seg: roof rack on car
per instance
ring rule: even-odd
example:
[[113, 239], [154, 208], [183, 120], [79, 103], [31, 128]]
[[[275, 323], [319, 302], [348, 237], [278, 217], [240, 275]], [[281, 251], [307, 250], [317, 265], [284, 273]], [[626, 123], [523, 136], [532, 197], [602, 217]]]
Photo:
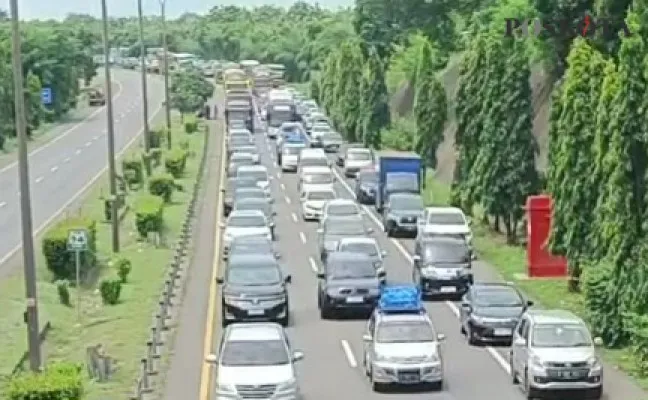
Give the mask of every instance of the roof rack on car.
[[393, 285], [383, 287], [380, 298], [378, 302], [377, 310], [382, 313], [395, 314], [400, 313], [404, 313], [408, 314], [425, 312], [421, 291], [417, 286], [411, 285]]

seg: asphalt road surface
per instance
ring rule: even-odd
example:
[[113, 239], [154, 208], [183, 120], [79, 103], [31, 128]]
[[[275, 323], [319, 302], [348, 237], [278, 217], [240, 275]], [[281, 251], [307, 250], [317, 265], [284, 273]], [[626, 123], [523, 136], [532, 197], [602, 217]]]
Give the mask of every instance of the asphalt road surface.
[[[317, 304], [317, 283], [316, 272], [319, 261], [317, 245], [317, 223], [305, 222], [301, 219], [296, 175], [282, 173], [275, 160], [274, 143], [257, 131], [257, 145], [262, 156], [262, 163], [267, 166], [273, 177], [272, 187], [277, 215], [277, 248], [281, 252], [283, 268], [294, 277], [290, 292], [292, 318], [288, 331], [295, 348], [304, 351], [305, 359], [298, 364], [298, 371], [305, 399], [418, 399], [461, 400], [488, 399], [498, 400], [523, 399], [524, 395], [511, 381], [508, 363], [508, 347], [470, 347], [460, 331], [458, 320], [458, 303], [449, 301], [427, 302], [427, 309], [439, 332], [446, 334], [443, 350], [445, 365], [445, 382], [443, 390], [436, 392], [399, 391], [379, 394], [372, 391], [362, 368], [363, 349], [362, 336], [366, 323], [364, 319], [320, 320]], [[411, 283], [413, 240], [392, 239], [386, 236], [372, 207], [365, 207], [367, 223], [375, 229], [373, 235], [388, 253], [385, 264], [389, 283]], [[608, 366], [606, 370], [604, 399], [644, 400], [646, 396], [644, 392], [622, 374]], [[220, 294], [216, 293], [214, 318], [206, 337], [212, 338], [212, 351], [217, 348], [221, 333], [219, 309]], [[476, 279], [489, 281], [500, 280], [492, 267], [478, 260], [473, 267]], [[336, 190], [340, 198], [352, 198], [353, 181], [347, 179], [337, 170]], [[202, 392], [211, 394], [200, 399], [214, 399], [212, 388]], [[203, 387], [206, 376], [203, 372]]]
[[[106, 108], [102, 107], [85, 119], [42, 146], [30, 152], [29, 161], [34, 234], [38, 234], [50, 222], [57, 217], [98, 179], [107, 166]], [[112, 75], [117, 87], [113, 92], [113, 102], [115, 134], [115, 150], [118, 154], [136, 139], [142, 130], [141, 90], [139, 72], [114, 69]], [[21, 248], [21, 228], [20, 197], [17, 164], [13, 162], [0, 170], [0, 275], [7, 273], [11, 263], [7, 263]], [[163, 100], [163, 82], [160, 76], [149, 76], [148, 82], [149, 108], [149, 115], [152, 120], [159, 114]]]

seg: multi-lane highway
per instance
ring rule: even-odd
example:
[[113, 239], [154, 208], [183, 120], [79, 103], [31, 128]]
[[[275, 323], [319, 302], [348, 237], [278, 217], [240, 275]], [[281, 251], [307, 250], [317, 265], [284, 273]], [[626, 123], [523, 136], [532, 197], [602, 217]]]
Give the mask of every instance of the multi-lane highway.
[[[72, 126], [48, 143], [30, 152], [29, 161], [34, 234], [38, 234], [50, 222], [59, 215], [96, 181], [100, 178], [107, 165], [106, 108], [102, 107], [82, 121]], [[135, 140], [142, 130], [142, 116], [140, 75], [137, 71], [114, 70], [113, 79], [117, 83], [113, 96], [116, 152], [119, 153]], [[0, 169], [0, 276], [8, 272], [9, 265], [8, 260], [17, 253], [21, 245], [19, 190], [17, 166], [15, 162]], [[163, 99], [163, 82], [159, 76], [149, 76], [149, 116], [153, 119], [159, 115]]]
[[[277, 247], [282, 256], [283, 267], [294, 278], [290, 290], [292, 320], [288, 331], [295, 348], [304, 351], [306, 357], [299, 365], [300, 380], [306, 399], [376, 399], [425, 398], [462, 400], [485, 399], [524, 399], [522, 392], [511, 383], [507, 347], [471, 347], [460, 332], [457, 303], [449, 301], [427, 302], [427, 309], [439, 331], [446, 335], [443, 351], [445, 363], [445, 383], [442, 391], [431, 393], [409, 391], [383, 394], [373, 393], [362, 368], [362, 335], [367, 321], [360, 319], [320, 320], [316, 295], [317, 279], [315, 275], [319, 265], [317, 242], [317, 224], [303, 221], [300, 217], [296, 175], [282, 173], [275, 160], [274, 143], [258, 131], [256, 138], [263, 165], [271, 172], [277, 227]], [[384, 234], [379, 220], [372, 207], [365, 207], [367, 221], [374, 227], [374, 235], [388, 255], [385, 263], [389, 282], [411, 282], [413, 242], [409, 240], [391, 239]], [[642, 400], [645, 396], [643, 392], [617, 371], [609, 367], [605, 379], [606, 394], [603, 399], [625, 399]], [[211, 350], [217, 349], [220, 331], [219, 294], [215, 290], [209, 297], [213, 318], [207, 317], [207, 337], [212, 339]], [[473, 267], [476, 280], [499, 280], [493, 269], [484, 262], [477, 261]], [[337, 177], [336, 190], [340, 198], [353, 198], [352, 181], [345, 179], [339, 170], [335, 170]], [[208, 379], [213, 372], [204, 366], [201, 385], [203, 395], [200, 400], [212, 399]], [[218, 275], [218, 247], [215, 251], [215, 275]]]

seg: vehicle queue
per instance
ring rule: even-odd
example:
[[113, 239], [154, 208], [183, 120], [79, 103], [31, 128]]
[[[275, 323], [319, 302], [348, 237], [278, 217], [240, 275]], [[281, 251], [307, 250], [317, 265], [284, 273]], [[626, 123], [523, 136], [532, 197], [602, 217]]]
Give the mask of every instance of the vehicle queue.
[[[221, 223], [223, 264], [218, 282], [221, 288], [221, 322], [224, 329], [218, 354], [208, 360], [217, 364], [216, 399], [301, 399], [302, 388], [294, 364], [305, 356], [293, 348], [284, 328], [291, 325], [291, 302], [305, 299], [290, 299], [291, 276], [281, 268], [283, 255], [277, 249], [275, 198], [272, 194], [273, 175], [261, 161], [262, 142], [274, 143], [273, 153], [281, 173], [296, 175], [301, 220], [317, 224], [316, 298], [320, 319], [334, 319], [349, 313], [368, 319], [362, 339], [362, 367], [374, 392], [398, 385], [444, 390], [444, 337], [426, 311], [425, 302], [450, 299], [460, 301], [458, 330], [466, 336], [466, 346], [493, 344], [510, 346], [509, 360], [512, 383], [520, 386], [527, 398], [540, 398], [549, 393], [582, 392], [594, 400], [602, 396], [602, 367], [594, 349], [600, 340], [591, 336], [583, 320], [564, 310], [538, 310], [512, 283], [482, 282], [474, 278], [471, 220], [458, 208], [442, 206], [425, 207], [422, 195], [426, 170], [423, 162], [416, 154], [380, 153], [356, 143], [345, 143], [315, 101], [291, 89], [274, 89], [264, 99], [254, 98], [265, 126], [260, 133], [250, 131], [245, 121], [227, 120], [227, 180], [222, 197], [225, 222]], [[374, 236], [383, 234], [389, 237], [413, 238], [411, 282], [390, 282], [390, 257]], [[340, 197], [335, 183], [342, 178], [352, 190], [355, 200]], [[377, 224], [382, 232], [373, 232]]]

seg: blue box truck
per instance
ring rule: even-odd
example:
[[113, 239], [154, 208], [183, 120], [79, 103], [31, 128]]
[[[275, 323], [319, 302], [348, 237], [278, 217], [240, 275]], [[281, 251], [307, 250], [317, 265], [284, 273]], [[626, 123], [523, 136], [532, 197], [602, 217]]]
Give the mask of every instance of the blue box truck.
[[378, 173], [378, 183], [375, 206], [378, 212], [382, 212], [383, 207], [391, 193], [415, 193], [420, 194], [425, 181], [425, 166], [421, 158], [418, 154], [411, 152], [382, 152], [379, 154]]

